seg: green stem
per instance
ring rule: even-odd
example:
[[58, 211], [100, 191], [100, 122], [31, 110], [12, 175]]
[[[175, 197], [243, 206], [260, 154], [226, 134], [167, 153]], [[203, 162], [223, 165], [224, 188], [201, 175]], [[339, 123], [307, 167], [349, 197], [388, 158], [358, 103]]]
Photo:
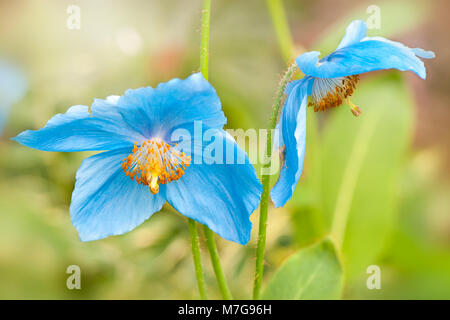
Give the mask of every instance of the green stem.
[[208, 70], [209, 48], [209, 44], [210, 22], [211, 0], [204, 0], [204, 4], [202, 13], [201, 28], [201, 42], [200, 65], [200, 69], [203, 76], [208, 81]]
[[279, 44], [284, 60], [288, 62], [293, 58], [294, 52], [294, 45], [287, 20], [282, 0], [266, 0], [268, 8], [275, 30]]
[[201, 261], [201, 257], [200, 253], [199, 242], [197, 227], [196, 223], [193, 219], [188, 219], [188, 225], [191, 238], [193, 259], [195, 270], [200, 296], [201, 300], [206, 300], [207, 296], [205, 283], [203, 269]]
[[[262, 182], [263, 190], [261, 198], [260, 207], [259, 232], [257, 244], [255, 274], [253, 295], [253, 299], [259, 299], [264, 267], [264, 259], [266, 236], [268, 211], [270, 180], [270, 175], [266, 173], [262, 177]], [[289, 67], [281, 80], [277, 91], [272, 109], [272, 113], [268, 128], [266, 144], [266, 154], [269, 160], [268, 162], [264, 164], [264, 169], [267, 169], [271, 167], [272, 157], [272, 131], [275, 127], [277, 122], [279, 112], [282, 104], [285, 88], [297, 68], [295, 64]]]
[[[204, 226], [204, 233], [207, 241], [207, 245], [213, 267], [220, 290], [224, 299], [231, 300], [232, 296], [227, 284], [225, 276], [221, 266], [220, 260], [217, 249], [214, 237], [214, 233], [206, 226]], [[211, 0], [204, 0], [202, 15], [201, 34], [201, 43], [200, 66], [201, 73], [206, 80], [208, 80], [208, 71], [209, 49], [210, 20], [211, 10]]]
[[[188, 223], [192, 246], [192, 251], [195, 270], [199, 291], [201, 299], [205, 300], [207, 297], [206, 289], [202, 264], [199, 246], [199, 241], [197, 227], [196, 223], [193, 219], [188, 219]], [[210, 13], [211, 4], [211, 0], [204, 0], [204, 5], [202, 13], [201, 24], [201, 41], [200, 64], [201, 73], [202, 73], [205, 79], [208, 79], [208, 61], [209, 39]]]
[[217, 249], [214, 237], [214, 234], [205, 224], [204, 229], [204, 233], [206, 238], [208, 250], [210, 254], [211, 260], [216, 277], [223, 299], [228, 300], [233, 299], [227, 283], [225, 275], [221, 266], [220, 260]]

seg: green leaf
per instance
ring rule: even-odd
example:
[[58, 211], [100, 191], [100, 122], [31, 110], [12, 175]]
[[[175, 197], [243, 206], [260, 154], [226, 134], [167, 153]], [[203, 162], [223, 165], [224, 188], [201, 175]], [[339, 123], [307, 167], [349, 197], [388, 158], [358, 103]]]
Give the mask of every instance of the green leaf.
[[294, 228], [295, 228], [295, 238], [299, 246], [302, 247], [309, 245], [316, 242], [323, 237], [325, 230], [323, 224], [323, 215], [319, 212], [317, 208], [313, 206], [305, 206], [307, 205], [298, 207], [293, 205], [292, 212], [290, 217]]
[[401, 165], [409, 145], [412, 128], [412, 101], [402, 77], [396, 72], [361, 82], [351, 100], [363, 110], [361, 117], [355, 118], [345, 104], [330, 114], [322, 140], [322, 211], [325, 215], [325, 221], [330, 222], [330, 230], [336, 237], [338, 246], [342, 244], [342, 251], [346, 274], [352, 276], [364, 272], [368, 265], [376, 263], [375, 259], [381, 251], [389, 234], [396, 209], [396, 201]]
[[343, 279], [341, 264], [338, 258], [334, 245], [328, 238], [316, 244], [302, 249], [290, 257], [276, 272], [264, 291], [262, 298], [267, 299], [303, 300], [308, 299], [339, 299], [341, 295]]

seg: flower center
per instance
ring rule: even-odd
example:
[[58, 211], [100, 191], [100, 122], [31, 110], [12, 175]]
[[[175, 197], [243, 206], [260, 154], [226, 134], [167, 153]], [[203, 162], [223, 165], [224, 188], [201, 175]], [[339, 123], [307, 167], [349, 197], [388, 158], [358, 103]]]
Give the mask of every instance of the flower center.
[[178, 150], [172, 146], [164, 142], [160, 138], [155, 138], [143, 142], [139, 147], [136, 142], [132, 154], [123, 160], [122, 167], [126, 175], [137, 182], [144, 185], [148, 185], [150, 190], [153, 194], [157, 194], [159, 190], [159, 184], [165, 184], [178, 179], [184, 175], [184, 171], [190, 164], [191, 158]]
[[314, 107], [314, 111], [324, 111], [341, 105], [346, 99], [348, 97], [352, 95], [356, 87], [356, 85], [359, 80], [359, 75], [353, 75], [351, 76], [332, 78], [315, 78], [314, 81], [312, 91], [308, 105]]

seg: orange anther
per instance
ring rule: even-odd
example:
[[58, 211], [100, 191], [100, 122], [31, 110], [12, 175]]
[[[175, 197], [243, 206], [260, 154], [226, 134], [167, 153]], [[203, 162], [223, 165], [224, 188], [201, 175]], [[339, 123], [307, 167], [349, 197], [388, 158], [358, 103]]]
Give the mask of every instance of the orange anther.
[[133, 179], [138, 183], [149, 186], [149, 190], [155, 194], [159, 192], [159, 184], [165, 184], [178, 179], [183, 176], [186, 168], [190, 166], [191, 157], [185, 155], [185, 153], [173, 148], [174, 147], [157, 138], [145, 141], [139, 146], [135, 143], [132, 154], [123, 159], [122, 168], [126, 175]]

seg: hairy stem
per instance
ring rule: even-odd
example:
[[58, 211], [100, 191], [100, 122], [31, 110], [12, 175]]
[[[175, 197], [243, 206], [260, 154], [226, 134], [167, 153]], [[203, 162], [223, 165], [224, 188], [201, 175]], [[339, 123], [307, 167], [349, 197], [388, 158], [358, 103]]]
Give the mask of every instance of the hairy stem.
[[222, 268], [215, 241], [214, 236], [214, 232], [210, 230], [207, 226], [204, 226], [204, 233], [206, 238], [208, 250], [210, 254], [211, 260], [216, 277], [223, 299], [228, 300], [232, 300], [232, 295], [227, 284], [226, 278]]
[[210, 23], [211, 0], [204, 0], [201, 22], [201, 42], [200, 65], [200, 69], [203, 76], [208, 81], [208, 69], [209, 49], [209, 45]]
[[[262, 177], [262, 182], [263, 190], [261, 198], [260, 207], [259, 230], [257, 245], [255, 271], [253, 297], [254, 300], [259, 299], [262, 281], [264, 265], [264, 260], [266, 236], [267, 227], [268, 209], [269, 198], [270, 178], [270, 174], [264, 174]], [[282, 103], [286, 86], [297, 68], [295, 64], [289, 67], [281, 79], [272, 108], [272, 113], [269, 124], [266, 143], [266, 156], [271, 160], [264, 164], [264, 169], [271, 167], [272, 157], [272, 130], [275, 128]]]
[[199, 245], [199, 241], [197, 227], [196, 223], [193, 219], [188, 219], [188, 225], [191, 238], [192, 250], [194, 265], [197, 281], [200, 297], [203, 301], [207, 299], [207, 295], [204, 277], [203, 269], [201, 261], [201, 257]]
[[[231, 300], [232, 296], [227, 284], [225, 276], [221, 266], [220, 260], [217, 249], [214, 237], [214, 233], [206, 226], [204, 226], [204, 233], [207, 241], [207, 245], [214, 271], [220, 290], [224, 299]], [[200, 66], [201, 73], [206, 80], [208, 80], [208, 72], [209, 50], [210, 19], [211, 7], [211, 0], [204, 0], [202, 15], [201, 34], [201, 43]]]
[[[200, 62], [200, 69], [202, 74], [205, 79], [208, 79], [209, 34], [211, 0], [204, 0], [204, 4], [202, 13], [201, 24], [201, 39]], [[197, 281], [201, 299], [207, 299], [206, 287], [205, 284], [203, 268], [201, 260], [197, 227], [196, 223], [193, 219], [188, 219], [189, 232], [191, 236], [192, 250], [194, 264]]]

